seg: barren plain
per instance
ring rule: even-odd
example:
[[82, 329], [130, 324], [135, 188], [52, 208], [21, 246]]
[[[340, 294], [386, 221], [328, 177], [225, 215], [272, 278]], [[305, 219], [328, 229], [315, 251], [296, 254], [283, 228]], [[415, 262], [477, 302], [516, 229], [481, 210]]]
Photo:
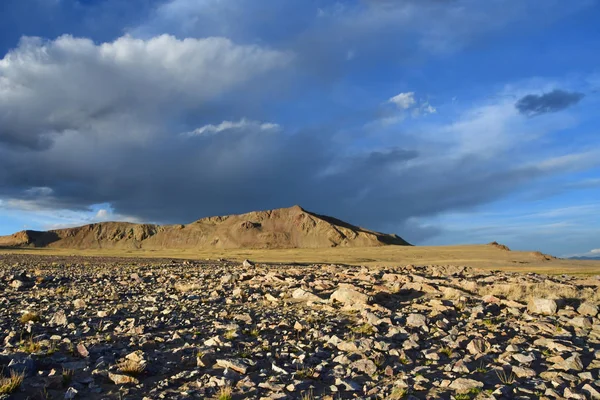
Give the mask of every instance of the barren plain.
[[[54, 249], [13, 249], [0, 256], [0, 334], [2, 375], [0, 397], [23, 399], [351, 399], [509, 399], [518, 398], [579, 399], [600, 398], [600, 321], [598, 315], [600, 277], [592, 275], [544, 275], [524, 272], [529, 269], [554, 268], [553, 272], [566, 272], [569, 260], [542, 260], [538, 254], [511, 252], [491, 246], [440, 249], [435, 258], [431, 249], [392, 246], [363, 251], [354, 249], [252, 251], [237, 250], [235, 257], [254, 256], [253, 262], [234, 260], [169, 258], [113, 257], [88, 255], [42, 255]], [[466, 267], [460, 264], [489, 266], [492, 259], [504, 272]], [[572, 272], [593, 272], [579, 262]], [[399, 260], [423, 260], [411, 266]], [[295, 261], [275, 265], [268, 260]], [[347, 265], [335, 260], [354, 261], [356, 265]], [[518, 267], [522, 273], [509, 272]]]

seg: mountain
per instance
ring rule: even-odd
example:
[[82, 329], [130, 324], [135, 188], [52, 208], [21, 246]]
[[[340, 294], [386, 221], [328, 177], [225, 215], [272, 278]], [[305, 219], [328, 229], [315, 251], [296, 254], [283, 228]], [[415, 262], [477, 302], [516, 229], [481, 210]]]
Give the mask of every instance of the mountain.
[[163, 249], [242, 248], [256, 248], [260, 249], [277, 248], [365, 247], [391, 245], [411, 245], [395, 234], [383, 234], [358, 227], [334, 218], [309, 212], [298, 206], [289, 208], [252, 212], [245, 214], [204, 218], [186, 225], [170, 225], [138, 224], [122, 222], [107, 222], [91, 224], [79, 227], [46, 231], [22, 231], [9, 236], [0, 236], [0, 246], [9, 247], [40, 247], [82, 249], [97, 249], [101, 248], [158, 250]]
[[581, 256], [577, 257], [571, 257], [568, 259], [577, 260], [600, 260], [600, 256]]

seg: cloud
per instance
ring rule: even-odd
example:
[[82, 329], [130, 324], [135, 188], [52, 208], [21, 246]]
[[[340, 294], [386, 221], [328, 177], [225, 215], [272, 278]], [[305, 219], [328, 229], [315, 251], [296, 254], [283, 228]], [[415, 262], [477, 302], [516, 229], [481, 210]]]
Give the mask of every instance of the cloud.
[[238, 121], [224, 121], [217, 125], [210, 124], [206, 125], [184, 134], [186, 136], [210, 135], [233, 129], [254, 129], [266, 131], [271, 130], [276, 130], [280, 129], [280, 125], [273, 123], [263, 123], [255, 121], [251, 121], [244, 118]]
[[[24, 38], [18, 48], [8, 53], [0, 63], [0, 143], [35, 149], [42, 149], [51, 146], [57, 135], [86, 130], [90, 135], [102, 125], [120, 126], [131, 129], [127, 136], [121, 135], [125, 141], [147, 140], [150, 125], [156, 125], [156, 113], [162, 119], [176, 116], [186, 110], [194, 109], [266, 73], [285, 67], [291, 60], [290, 54], [253, 45], [240, 46], [225, 38], [186, 39], [180, 40], [167, 34], [145, 40], [124, 36], [112, 42], [97, 45], [90, 40], [64, 36], [50, 42], [35, 38]], [[118, 133], [108, 133], [104, 126], [102, 135]]]
[[[511, 24], [524, 20], [537, 1], [516, 2], [508, 8], [506, 2], [454, 1], [366, 1], [346, 3], [325, 0], [319, 14], [313, 2], [202, 0], [173, 0], [160, 3], [149, 21], [127, 30], [131, 35], [103, 41], [64, 36], [48, 41], [28, 37], [0, 61], [0, 198], [5, 206], [47, 217], [58, 212], [68, 214], [56, 224], [123, 218], [164, 223], [185, 223], [201, 217], [300, 204], [313, 211], [332, 215], [370, 228], [398, 232], [410, 240], [423, 240], [441, 232], [423, 219], [450, 211], [467, 210], [529, 188], [546, 178], [593, 165], [593, 159], [577, 149], [546, 148], [535, 140], [571, 126], [560, 114], [537, 119], [521, 118], [512, 100], [475, 98], [471, 107], [448, 110], [440, 104], [439, 118], [406, 118], [407, 128], [399, 124], [362, 128], [385, 113], [396, 122], [403, 116], [432, 114], [438, 110], [419, 92], [405, 92], [386, 100], [393, 93], [377, 94], [373, 104], [364, 104], [365, 96], [345, 96], [344, 81], [356, 77], [348, 72], [367, 71], [369, 64], [395, 70], [399, 63], [413, 63], [425, 55], [451, 53]], [[535, 14], [536, 20], [551, 21], [559, 14], [577, 7], [550, 0], [543, 15]], [[353, 109], [335, 108], [343, 96]]]
[[389, 99], [389, 102], [393, 103], [400, 109], [406, 110], [407, 109], [411, 108], [416, 102], [414, 96], [414, 92], [407, 92], [405, 93], [400, 93], [397, 95]]
[[[183, 136], [178, 133], [155, 137], [151, 142], [135, 141], [123, 146], [123, 139], [110, 133], [111, 125], [93, 124], [93, 137], [103, 140], [89, 140], [89, 131], [72, 131], [55, 138], [53, 146], [38, 150], [17, 150], [0, 146], [0, 198], [22, 208], [86, 210], [93, 204], [109, 203], [118, 214], [146, 221], [184, 223], [204, 216], [234, 213], [300, 204], [312, 211], [333, 215], [367, 227], [404, 233], [408, 240], [422, 240], [440, 232], [434, 225], [417, 222], [422, 218], [453, 210], [464, 210], [492, 201], [526, 187], [546, 177], [572, 170], [579, 159], [577, 155], [559, 162], [532, 159], [530, 152], [515, 152], [516, 146], [527, 146], [520, 135], [538, 122], [515, 118], [516, 111], [503, 101], [466, 110], [456, 118], [460, 123], [427, 125], [429, 136], [416, 129], [413, 134], [386, 140], [383, 146], [373, 145], [352, 151], [353, 143], [339, 143], [333, 132], [320, 130], [292, 132], [244, 118], [203, 125], [203, 134]], [[478, 129], [491, 121], [496, 121], [497, 130], [490, 132]], [[31, 187], [52, 189], [33, 191]], [[40, 192], [34, 199], [30, 194], [36, 191]], [[146, 126], [138, 121], [133, 126]], [[479, 142], [472, 145], [475, 135]]]
[[531, 117], [549, 113], [561, 111], [579, 103], [585, 96], [583, 93], [573, 92], [568, 92], [563, 90], [555, 89], [553, 91], [539, 95], [533, 94], [526, 95], [518, 100], [515, 106], [520, 113]]
[[593, 249], [589, 252], [592, 254], [600, 254], [600, 249]]

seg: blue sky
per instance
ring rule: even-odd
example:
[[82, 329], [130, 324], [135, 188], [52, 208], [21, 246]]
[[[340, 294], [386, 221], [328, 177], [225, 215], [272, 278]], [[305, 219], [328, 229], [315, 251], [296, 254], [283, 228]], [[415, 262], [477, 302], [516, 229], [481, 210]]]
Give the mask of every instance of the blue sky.
[[600, 137], [599, 133], [600, 61], [599, 1], [475, 0], [436, 1], [394, 0], [307, 1], [193, 0], [5, 0], [0, 3], [0, 235], [24, 229], [47, 229], [110, 220], [185, 223], [205, 216], [300, 205], [312, 211], [335, 216], [372, 229], [394, 232], [417, 244], [485, 243], [496, 240], [516, 249], [539, 250], [560, 256], [600, 254]]

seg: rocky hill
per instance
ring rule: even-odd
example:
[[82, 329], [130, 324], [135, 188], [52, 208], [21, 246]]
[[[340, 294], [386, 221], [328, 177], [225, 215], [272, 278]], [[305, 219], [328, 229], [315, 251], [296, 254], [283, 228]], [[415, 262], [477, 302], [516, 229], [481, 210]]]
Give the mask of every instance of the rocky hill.
[[390, 245], [410, 245], [397, 235], [380, 233], [354, 226], [334, 218], [311, 213], [298, 206], [288, 208], [254, 212], [245, 214], [204, 218], [187, 225], [168, 225], [138, 224], [119, 222], [108, 222], [85, 225], [80, 227], [47, 231], [24, 231], [8, 236], [0, 237], [0, 246], [11, 247], [42, 247], [84, 249], [112, 248], [117, 249], [146, 249], [150, 250], [173, 249], [230, 248], [254, 248], [258, 249], [275, 248], [315, 248], [340, 247], [364, 247]]

